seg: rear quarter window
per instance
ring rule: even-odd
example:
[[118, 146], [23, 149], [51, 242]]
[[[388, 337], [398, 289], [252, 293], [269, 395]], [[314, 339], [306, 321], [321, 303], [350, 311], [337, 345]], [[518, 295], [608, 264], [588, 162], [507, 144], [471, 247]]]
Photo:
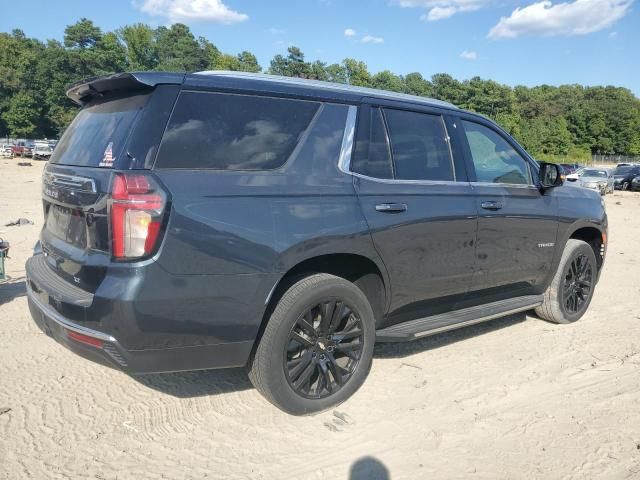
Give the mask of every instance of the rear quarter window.
[[179, 97], [162, 140], [156, 163], [157, 168], [209, 169], [224, 170], [268, 170], [281, 167], [292, 153], [320, 106], [318, 102], [236, 94], [184, 91]]

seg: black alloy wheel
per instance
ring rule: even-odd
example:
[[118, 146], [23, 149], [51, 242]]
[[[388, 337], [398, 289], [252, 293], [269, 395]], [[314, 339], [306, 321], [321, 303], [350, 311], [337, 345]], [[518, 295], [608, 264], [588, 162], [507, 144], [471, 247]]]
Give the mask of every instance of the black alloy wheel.
[[284, 353], [284, 369], [287, 380], [294, 391], [303, 398], [314, 399], [325, 398], [338, 392], [352, 377], [358, 366], [364, 346], [364, 332], [362, 321], [352, 308], [344, 300], [330, 299], [315, 305], [307, 310], [292, 327]]
[[563, 297], [564, 307], [569, 314], [576, 314], [582, 311], [588, 303], [592, 290], [594, 278], [594, 269], [589, 258], [585, 255], [581, 254], [573, 258], [570, 262], [565, 275], [563, 290]]

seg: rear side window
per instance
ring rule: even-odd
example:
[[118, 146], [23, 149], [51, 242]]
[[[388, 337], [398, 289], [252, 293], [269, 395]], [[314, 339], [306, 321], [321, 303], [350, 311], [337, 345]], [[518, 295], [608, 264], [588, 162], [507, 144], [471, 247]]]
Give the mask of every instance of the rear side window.
[[525, 159], [500, 135], [492, 129], [470, 121], [463, 120], [463, 124], [478, 182], [513, 184], [522, 184], [527, 185], [532, 183], [529, 167]]
[[442, 116], [390, 109], [384, 109], [388, 127], [396, 179], [413, 180], [454, 181], [454, 172], [452, 159], [447, 136]]
[[66, 130], [53, 152], [50, 163], [80, 166], [103, 167], [112, 167], [122, 157], [122, 153], [130, 131], [138, 114], [147, 102], [149, 94], [124, 97], [89, 105], [81, 110]]
[[373, 108], [367, 118], [361, 118], [358, 130], [358, 137], [356, 140], [356, 146], [351, 163], [351, 171], [370, 177], [384, 179], [389, 179], [393, 178], [393, 170], [390, 150], [389, 147], [383, 118], [379, 109]]
[[156, 163], [158, 168], [214, 169], [223, 170], [265, 170], [279, 168], [286, 162], [313, 118], [320, 104], [315, 102], [267, 97], [203, 92], [181, 92], [163, 138]]

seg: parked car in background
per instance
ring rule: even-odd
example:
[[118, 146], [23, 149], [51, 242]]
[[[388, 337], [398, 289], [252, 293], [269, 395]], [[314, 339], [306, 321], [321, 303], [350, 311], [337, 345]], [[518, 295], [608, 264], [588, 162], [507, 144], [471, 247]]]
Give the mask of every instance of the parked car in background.
[[616, 167], [614, 174], [614, 189], [627, 190], [631, 188], [633, 179], [640, 175], [640, 166], [632, 165], [625, 165]]
[[599, 191], [601, 195], [605, 195], [614, 191], [614, 177], [610, 169], [585, 168], [580, 175], [578, 184], [582, 187], [594, 190]]
[[0, 155], [2, 155], [4, 157], [11, 157], [12, 155], [12, 145], [8, 144], [5, 144], [0, 146]]
[[565, 181], [570, 184], [571, 183], [579, 182], [578, 181], [582, 175], [585, 169], [586, 168], [581, 168], [576, 171], [575, 172], [570, 174], [565, 177]]
[[52, 156], [53, 148], [49, 142], [35, 142], [32, 155], [34, 159], [40, 159], [47, 160]]
[[562, 168], [565, 174], [565, 176], [567, 176], [574, 173], [582, 167], [580, 164], [574, 163], [561, 163], [563, 164], [559, 164]]
[[33, 153], [33, 145], [27, 143], [23, 141], [18, 141], [12, 148], [12, 155], [20, 157], [31, 157]]
[[636, 176], [632, 181], [631, 186], [631, 190], [635, 192], [636, 191], [640, 191], [640, 176]]
[[116, 74], [75, 84], [66, 95], [83, 107], [65, 132], [44, 170], [42, 192], [44, 220], [39, 243], [25, 266], [29, 309], [36, 324], [61, 344], [85, 356], [135, 374], [247, 366], [252, 384], [272, 403], [292, 414], [307, 414], [331, 408], [352, 396], [368, 376], [376, 341], [401, 342], [531, 309], [550, 322], [571, 324], [582, 317], [591, 302], [606, 255], [607, 217], [602, 199], [595, 191], [563, 187], [558, 165], [535, 162], [509, 134], [487, 118], [434, 99], [324, 82], [235, 72]]

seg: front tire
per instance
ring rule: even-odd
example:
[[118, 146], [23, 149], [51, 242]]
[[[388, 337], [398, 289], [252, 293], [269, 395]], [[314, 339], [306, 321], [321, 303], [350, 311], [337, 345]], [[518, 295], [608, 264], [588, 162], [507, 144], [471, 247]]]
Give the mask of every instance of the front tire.
[[295, 283], [281, 297], [269, 319], [249, 367], [249, 378], [258, 391], [277, 407], [290, 414], [303, 415], [319, 412], [340, 404], [352, 395], [363, 383], [370, 369], [375, 339], [375, 324], [373, 311], [364, 293], [354, 284], [342, 278], [327, 274], [314, 274]]
[[587, 310], [593, 295], [597, 274], [597, 266], [595, 254], [590, 245], [583, 241], [575, 239], [568, 239], [557, 271], [543, 298], [543, 303], [535, 309], [538, 316], [553, 323], [564, 324], [572, 323], [580, 319]]

